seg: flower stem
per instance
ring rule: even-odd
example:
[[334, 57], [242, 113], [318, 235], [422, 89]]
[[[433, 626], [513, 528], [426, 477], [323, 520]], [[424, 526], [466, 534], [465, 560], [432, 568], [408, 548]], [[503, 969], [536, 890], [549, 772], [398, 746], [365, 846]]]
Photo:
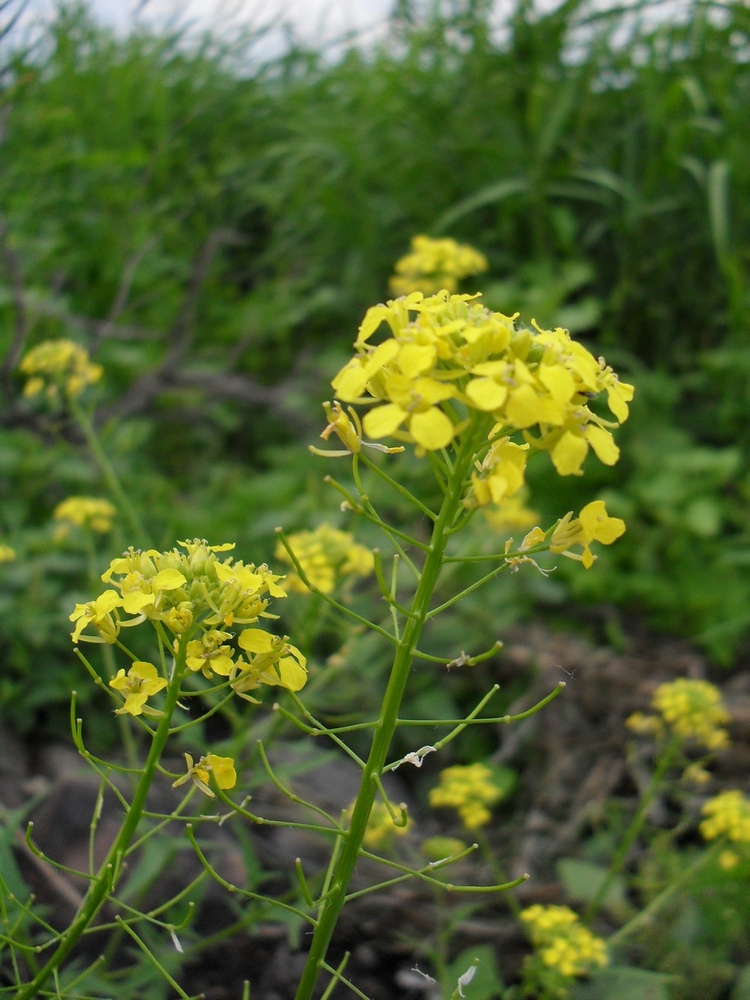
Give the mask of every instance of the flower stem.
[[460, 510], [467, 475], [474, 457], [478, 436], [476, 426], [473, 434], [467, 434], [460, 446], [440, 511], [434, 524], [430, 542], [413, 602], [395, 653], [393, 665], [369, 754], [363, 770], [360, 788], [329, 893], [321, 905], [305, 967], [294, 1000], [311, 1000], [320, 970], [324, 967], [326, 954], [357, 863], [377, 789], [376, 779], [381, 775], [398, 721], [398, 713], [404, 694], [414, 656], [442, 565], [450, 528]]
[[42, 987], [68, 956], [92, 921], [103, 903], [112, 890], [118, 871], [132, 841], [144, 810], [148, 793], [170, 731], [171, 717], [179, 697], [181, 680], [185, 669], [186, 636], [183, 636], [176, 658], [174, 673], [167, 691], [163, 714], [153, 737], [150, 750], [134, 795], [119, 832], [69, 927], [63, 934], [59, 945], [46, 963], [28, 984], [17, 993], [17, 1000], [32, 1000], [40, 995]]
[[72, 412], [76, 420], [113, 496], [117, 502], [128, 523], [128, 527], [138, 540], [140, 545], [146, 546], [150, 538], [136, 510], [121, 483], [98, 437], [92, 421], [84, 410], [76, 400], [72, 399], [70, 403]]
[[673, 763], [680, 745], [679, 739], [673, 738], [667, 745], [659, 758], [654, 772], [637, 810], [613, 858], [611, 865], [589, 905], [583, 917], [584, 924], [589, 925], [594, 919], [615, 879], [625, 865], [631, 847], [646, 821], [649, 809], [660, 788], [669, 769]]

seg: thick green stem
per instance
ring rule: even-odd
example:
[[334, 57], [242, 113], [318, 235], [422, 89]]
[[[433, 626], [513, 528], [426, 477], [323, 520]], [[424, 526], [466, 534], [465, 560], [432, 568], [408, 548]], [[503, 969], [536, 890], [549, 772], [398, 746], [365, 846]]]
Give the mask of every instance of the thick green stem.
[[306, 964], [294, 1000], [310, 1000], [326, 955], [338, 918], [345, 901], [349, 884], [357, 863], [377, 789], [376, 779], [382, 772], [398, 721], [398, 715], [414, 657], [442, 565], [450, 529], [461, 506], [466, 477], [474, 456], [476, 442], [473, 435], [467, 435], [458, 453], [450, 482], [432, 533], [420, 579], [395, 657], [369, 755], [364, 768], [359, 792], [353, 811], [349, 830], [336, 867], [330, 892], [321, 905]]
[[186, 638], [183, 637], [175, 662], [174, 672], [167, 691], [163, 714], [153, 738], [149, 753], [131, 803], [119, 832], [96, 876], [90, 885], [74, 919], [62, 936], [60, 943], [50, 958], [29, 983], [18, 992], [16, 1000], [34, 1000], [52, 974], [64, 962], [92, 921], [112, 889], [121, 865], [141, 819], [158, 763], [170, 732], [171, 718], [180, 693], [180, 684], [185, 667], [185, 654]]

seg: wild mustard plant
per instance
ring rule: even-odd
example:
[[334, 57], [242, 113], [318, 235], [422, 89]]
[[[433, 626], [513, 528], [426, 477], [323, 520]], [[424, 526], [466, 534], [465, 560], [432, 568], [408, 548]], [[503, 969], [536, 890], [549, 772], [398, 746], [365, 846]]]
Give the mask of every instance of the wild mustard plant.
[[586, 976], [596, 969], [606, 966], [609, 960], [605, 941], [581, 924], [579, 916], [568, 907], [555, 905], [534, 905], [521, 911], [520, 918], [526, 927], [534, 947], [534, 954], [526, 960], [524, 972], [524, 995], [536, 997], [542, 1000], [568, 997], [570, 987], [575, 980]]
[[91, 361], [85, 348], [71, 340], [57, 339], [42, 342], [26, 354], [20, 364], [20, 371], [28, 377], [24, 390], [24, 396], [31, 397], [43, 394], [49, 401], [57, 401], [62, 396], [69, 400], [77, 398], [87, 387], [96, 383], [101, 379], [103, 372], [102, 366]]
[[111, 531], [117, 511], [114, 505], [107, 499], [81, 496], [71, 496], [60, 502], [53, 511], [52, 519], [60, 523], [55, 533], [56, 540], [66, 537], [70, 530], [71, 526], [86, 528], [95, 533], [105, 534]]
[[[117, 793], [126, 810], [121, 827], [99, 869], [81, 873], [89, 887], [69, 928], [62, 934], [51, 933], [43, 948], [52, 948], [52, 955], [16, 993], [19, 998], [36, 997], [92, 923], [106, 898], [113, 900], [118, 870], [129, 854], [144, 813], [147, 794], [158, 774], [165, 774], [176, 788], [188, 782], [213, 798], [212, 785], [221, 792], [235, 786], [236, 776], [233, 759], [207, 751], [195, 763], [191, 754], [185, 753], [186, 772], [169, 775], [160, 760], [170, 737], [193, 728], [216, 709], [209, 707], [195, 719], [188, 711], [189, 702], [222, 704], [236, 695], [252, 701], [265, 685], [299, 691], [307, 680], [306, 660], [285, 636], [273, 635], [259, 624], [277, 618], [270, 610], [272, 601], [286, 597], [279, 578], [265, 565], [248, 564], [227, 555], [233, 544], [212, 545], [194, 539], [166, 552], [130, 550], [113, 560], [101, 580], [109, 586], [92, 601], [76, 605], [71, 615], [73, 644], [90, 643], [116, 647], [128, 662], [108, 683], [117, 714], [131, 716], [139, 725], [149, 748], [145, 763], [136, 770], [136, 784], [129, 800]], [[155, 662], [141, 660], [124, 641], [130, 630], [142, 627], [149, 629]], [[74, 723], [74, 737], [80, 753], [101, 773], [107, 786], [110, 765], [102, 771], [84, 745], [81, 724]], [[106, 687], [82, 652], [79, 656], [98, 685]]]
[[427, 294], [445, 289], [449, 292], [456, 292], [460, 281], [465, 278], [486, 271], [489, 266], [485, 256], [471, 246], [458, 243], [451, 238], [435, 239], [419, 234], [412, 239], [410, 253], [399, 259], [395, 266], [396, 273], [390, 278], [389, 289], [393, 296], [401, 296], [417, 290]]
[[[270, 605], [287, 594], [281, 577], [264, 564], [245, 563], [225, 554], [234, 546], [187, 540], [169, 551], [132, 547], [111, 562], [102, 579], [106, 589], [71, 612], [72, 638], [91, 677], [113, 700], [113, 711], [142, 732], [148, 749], [129, 798], [117, 794], [125, 810], [122, 825], [101, 866], [83, 874], [90, 886], [70, 927], [62, 934], [51, 933], [42, 948], [52, 953], [18, 989], [19, 1000], [35, 997], [68, 957], [107, 899], [116, 904], [116, 881], [124, 858], [159, 827], [140, 833], [147, 795], [154, 781], [166, 776], [173, 788], [197, 789], [229, 810], [220, 820], [272, 823], [229, 796], [242, 780], [234, 759], [200, 744], [197, 758], [184, 752], [185, 769], [176, 775], [161, 763], [169, 739], [196, 727], [236, 696], [256, 704], [264, 686], [287, 692], [275, 709], [307, 736], [325, 737], [357, 763], [361, 771], [359, 792], [349, 812], [334, 816], [294, 794], [273, 772], [261, 744], [259, 752], [271, 782], [314, 819], [301, 825], [331, 839], [331, 860], [321, 886], [313, 890], [306, 877], [304, 858], [297, 866], [301, 903], [272, 900], [225, 882], [206, 857], [191, 826], [187, 834], [206, 873], [241, 897], [261, 898], [294, 913], [311, 927], [309, 950], [295, 1000], [311, 1000], [323, 974], [358, 991], [326, 957], [358, 860], [363, 854], [398, 873], [395, 879], [416, 878], [443, 889], [438, 871], [472, 848], [413, 869], [374, 852], [385, 846], [387, 827], [405, 831], [409, 821], [405, 808], [391, 805], [381, 779], [386, 772], [440, 751], [478, 719], [508, 724], [513, 717], [486, 715], [496, 684], [463, 719], [403, 720], [399, 714], [406, 687], [417, 661], [433, 670], [487, 660], [498, 647], [466, 654], [469, 637], [457, 637], [457, 648], [439, 657], [420, 651], [422, 633], [438, 615], [506, 570], [516, 570], [545, 550], [575, 558], [588, 570], [595, 560], [592, 544], [612, 544], [625, 528], [598, 500], [544, 528], [535, 525], [517, 546], [511, 538], [500, 552], [467, 559], [460, 552], [459, 532], [479, 510], [491, 510], [522, 492], [529, 457], [546, 451], [559, 475], [580, 475], [589, 452], [610, 466], [620, 455], [611, 433], [626, 416], [633, 389], [562, 330], [516, 327], [515, 318], [485, 309], [478, 295], [455, 295], [446, 286], [431, 296], [418, 291], [369, 309], [360, 327], [353, 356], [332, 381], [337, 400], [324, 406], [328, 422], [321, 437], [338, 437], [344, 448], [316, 453], [351, 459], [354, 488], [328, 478], [343, 500], [342, 508], [380, 529], [392, 559], [389, 573], [382, 552], [367, 553], [349, 536], [329, 528], [279, 539], [299, 583], [357, 626], [368, 628], [394, 651], [383, 702], [371, 705], [372, 719], [352, 726], [330, 727], [313, 716], [299, 696], [308, 679], [306, 658], [287, 636], [260, 626], [277, 618]], [[48, 350], [55, 364], [32, 354], [24, 370], [34, 378], [55, 376], [99, 459], [93, 423], [76, 403], [76, 394], [98, 377], [97, 368], [60, 343]], [[386, 623], [367, 619], [337, 599], [335, 587], [343, 575], [373, 570], [388, 612]], [[430, 526], [427, 539], [384, 520], [365, 488], [364, 473], [378, 478], [410, 505], [418, 519]], [[435, 507], [399, 483], [397, 456], [407, 447], [430, 464], [441, 500]], [[484, 823], [497, 796], [485, 776], [469, 767], [472, 808], [463, 794], [464, 821], [469, 829]], [[444, 730], [434, 742], [388, 763], [394, 734], [405, 723]], [[124, 661], [105, 683], [79, 649], [86, 642], [120, 653]], [[441, 593], [443, 567], [460, 561], [476, 573], [473, 582], [458, 593]], [[80, 753], [112, 784], [84, 743], [81, 723], [73, 715], [73, 734]], [[348, 731], [371, 732], [369, 751], [363, 757], [346, 743]], [[489, 893], [519, 884], [502, 880], [491, 886], [451, 886], [452, 891]], [[613, 418], [600, 415], [593, 401], [602, 393]], [[560, 684], [522, 718], [551, 701], [565, 685]], [[151, 655], [143, 659], [143, 630], [150, 636]], [[365, 892], [393, 883], [392, 875]], [[170, 978], [178, 996], [188, 995]], [[114, 491], [122, 507], [128, 500]]]
[[[374, 558], [371, 550], [355, 541], [351, 533], [342, 531], [327, 524], [323, 524], [312, 530], [293, 533], [287, 536], [287, 542], [304, 571], [305, 576], [316, 589], [330, 595], [343, 578], [351, 579], [370, 576], [374, 571]], [[286, 575], [285, 588], [289, 591], [310, 592], [297, 573], [293, 572]], [[275, 550], [275, 557], [289, 565], [292, 561], [286, 548], [280, 543]]]
[[492, 769], [480, 762], [468, 765], [456, 765], [445, 769], [440, 773], [438, 786], [432, 789], [429, 794], [429, 802], [432, 807], [451, 807], [457, 810], [464, 826], [468, 830], [475, 830], [489, 823], [491, 816], [491, 807], [503, 798], [503, 790], [494, 782]]

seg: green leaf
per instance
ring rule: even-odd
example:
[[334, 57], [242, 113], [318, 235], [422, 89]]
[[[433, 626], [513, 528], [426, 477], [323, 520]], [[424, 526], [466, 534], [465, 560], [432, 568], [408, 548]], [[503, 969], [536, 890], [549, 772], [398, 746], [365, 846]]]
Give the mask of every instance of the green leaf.
[[458, 981], [474, 964], [477, 970], [468, 984], [461, 987], [465, 1000], [490, 1000], [501, 996], [503, 989], [503, 983], [497, 967], [493, 948], [489, 944], [463, 950], [448, 967], [446, 971], [446, 995], [451, 996], [448, 990], [454, 990], [458, 996]]
[[[587, 861], [576, 859], [561, 859], [557, 865], [558, 873], [570, 898], [575, 901], [588, 902], [594, 899], [608, 874], [608, 869]], [[624, 880], [620, 877], [615, 877], [603, 901], [603, 905], [611, 910], [622, 911], [627, 905]]]
[[649, 1000], [669, 1000], [670, 995], [666, 985], [675, 978], [664, 974], [627, 967], [610, 967], [594, 975], [589, 982], [580, 984], [573, 988], [570, 996], [575, 1000], [634, 1000], [634, 998], [643, 998]]

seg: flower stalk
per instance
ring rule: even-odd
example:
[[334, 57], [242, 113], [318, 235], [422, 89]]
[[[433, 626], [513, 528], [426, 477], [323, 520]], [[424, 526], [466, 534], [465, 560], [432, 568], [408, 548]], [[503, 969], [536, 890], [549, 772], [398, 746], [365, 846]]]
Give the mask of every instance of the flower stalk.
[[341, 910], [346, 900], [348, 887], [360, 855], [377, 788], [377, 782], [385, 766], [387, 756], [398, 722], [398, 716], [415, 654], [444, 559], [445, 550], [455, 518], [461, 512], [466, 480], [472, 464], [485, 422], [478, 418], [474, 423], [474, 432], [463, 436], [445, 495], [432, 532], [430, 543], [403, 633], [396, 649], [393, 664], [369, 754], [362, 775], [359, 792], [352, 812], [350, 825], [333, 876], [333, 882], [326, 899], [322, 902], [305, 967], [294, 1000], [311, 1000]]

